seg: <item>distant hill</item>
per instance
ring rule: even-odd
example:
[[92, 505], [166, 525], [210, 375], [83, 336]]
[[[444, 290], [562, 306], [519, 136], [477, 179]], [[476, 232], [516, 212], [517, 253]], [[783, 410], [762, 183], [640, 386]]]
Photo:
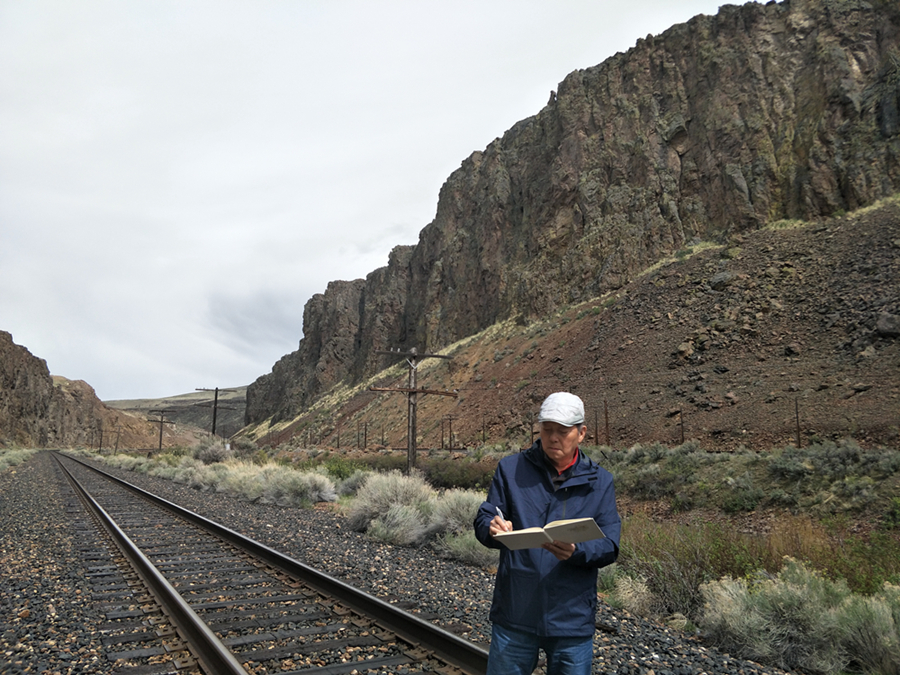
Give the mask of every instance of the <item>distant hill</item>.
[[[189, 425], [211, 433], [215, 398], [215, 391], [196, 391], [189, 393], [156, 399], [115, 400], [103, 402], [108, 406], [115, 409], [143, 415], [148, 418], [158, 417], [157, 411], [166, 410], [166, 418], [178, 424]], [[228, 438], [242, 428], [246, 406], [246, 386], [219, 389], [216, 410], [216, 435]]]

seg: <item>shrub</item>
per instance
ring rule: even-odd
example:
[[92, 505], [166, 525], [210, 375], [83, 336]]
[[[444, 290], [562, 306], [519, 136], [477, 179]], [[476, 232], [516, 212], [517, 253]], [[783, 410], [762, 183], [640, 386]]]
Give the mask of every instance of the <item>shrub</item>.
[[842, 480], [834, 482], [831, 487], [831, 492], [838, 497], [843, 499], [845, 508], [852, 510], [858, 510], [870, 504], [875, 498], [875, 484], [872, 478], [868, 476], [846, 476]]
[[1, 471], [24, 462], [39, 450], [33, 449], [14, 449], [12, 450], [0, 450], [0, 471]]
[[608, 594], [614, 591], [616, 581], [619, 574], [619, 568], [618, 563], [613, 563], [598, 570], [598, 590]]
[[617, 603], [626, 610], [638, 616], [649, 617], [660, 615], [659, 602], [649, 587], [646, 579], [640, 576], [633, 577], [628, 575], [622, 575], [615, 577], [613, 595]]
[[430, 459], [422, 462], [421, 468], [429, 483], [437, 488], [462, 488], [466, 489], [487, 488], [492, 480], [496, 466], [496, 462], [475, 462], [469, 459], [458, 459], [446, 458]]
[[254, 441], [246, 437], [236, 437], [230, 441], [234, 456], [240, 460], [258, 460], [258, 454], [260, 450]]
[[201, 442], [193, 451], [193, 457], [206, 464], [211, 464], [225, 461], [233, 456], [233, 451], [226, 448], [224, 441], [218, 438], [211, 437]]
[[333, 454], [322, 465], [326, 472], [334, 479], [340, 481], [346, 480], [359, 471], [361, 467], [361, 463], [350, 460], [339, 454]]
[[112, 466], [120, 468], [124, 470], [134, 471], [137, 466], [149, 464], [152, 461], [145, 458], [131, 455], [119, 454], [103, 458], [104, 462]]
[[431, 516], [431, 529], [436, 532], [458, 534], [472, 530], [475, 517], [480, 506], [484, 499], [484, 493], [467, 490], [453, 489], [445, 492], [435, 499]]
[[879, 592], [871, 596], [853, 595], [844, 581], [831, 581], [795, 560], [787, 558], [783, 570], [775, 577], [758, 577], [754, 580], [728, 578], [704, 585], [702, 589], [707, 604], [702, 624], [712, 642], [736, 655], [783, 668], [834, 674], [850, 670], [881, 675], [896, 675], [900, 670], [900, 587], [885, 583]]
[[428, 536], [428, 525], [423, 519], [421, 510], [414, 505], [408, 504], [396, 503], [391, 505], [386, 512], [373, 519], [368, 526], [368, 534], [375, 538], [392, 544], [408, 546], [421, 545]]
[[815, 477], [831, 482], [840, 481], [846, 478], [866, 476], [881, 478], [889, 476], [900, 471], [900, 452], [882, 448], [875, 450], [861, 449], [853, 439], [843, 439], [837, 442], [824, 441], [802, 448], [787, 447], [772, 455], [768, 461], [768, 470], [776, 477], [791, 480], [798, 480]]
[[846, 600], [841, 608], [839, 623], [840, 640], [852, 663], [860, 668], [862, 672], [877, 675], [895, 675], [900, 672], [900, 587], [885, 584], [881, 592], [870, 597], [852, 596]]
[[636, 579], [642, 579], [655, 599], [652, 617], [657, 618], [679, 612], [692, 619], [699, 613], [703, 600], [699, 587], [706, 581], [726, 575], [742, 576], [761, 566], [775, 566], [763, 541], [742, 535], [733, 529], [714, 523], [695, 523], [690, 526], [654, 522], [644, 515], [633, 515], [623, 520], [622, 544], [617, 566], [621, 573]]
[[637, 444], [626, 451], [625, 460], [628, 464], [645, 464], [659, 462], [667, 455], [668, 449], [660, 443], [656, 442], [648, 446]]
[[469, 528], [468, 530], [454, 534], [445, 534], [438, 537], [435, 544], [437, 550], [454, 559], [473, 565], [488, 568], [497, 566], [499, 558], [499, 550], [485, 547], [476, 539], [473, 528]]
[[882, 521], [884, 526], [889, 529], [892, 529], [900, 527], [900, 497], [895, 497], [891, 499]]
[[754, 510], [764, 498], [765, 494], [763, 490], [755, 486], [751, 475], [748, 471], [738, 479], [728, 478], [727, 483], [733, 490], [724, 498], [722, 508], [727, 513], [734, 513]]
[[341, 496], [348, 496], [355, 495], [365, 483], [371, 472], [363, 469], [357, 469], [349, 476], [339, 482], [337, 486], [337, 493]]
[[261, 485], [261, 493], [260, 500], [267, 503], [275, 503], [281, 505], [299, 506], [317, 502], [336, 501], [337, 495], [333, 483], [328, 477], [318, 473], [310, 472], [301, 472], [290, 469], [277, 468], [273, 466], [258, 472], [255, 480]]
[[702, 625], [712, 643], [730, 653], [785, 669], [801, 669], [814, 672], [837, 673], [848, 663], [839, 639], [839, 631], [835, 611], [850, 593], [844, 582], [832, 582], [809, 570], [799, 561], [787, 560], [777, 578], [759, 578], [752, 584], [746, 580], [728, 578], [702, 585], [702, 593], [706, 602]]
[[348, 515], [348, 526], [357, 531], [366, 531], [372, 521], [386, 515], [393, 505], [411, 506], [421, 512], [420, 517], [429, 511], [427, 504], [434, 495], [434, 491], [425, 481], [420, 474], [405, 476], [395, 470], [384, 474], [372, 472], [359, 490]]
[[360, 464], [369, 467], [371, 470], [384, 473], [393, 472], [402, 472], [406, 470], [408, 459], [406, 454], [394, 453], [379, 454], [367, 456], [359, 460]]

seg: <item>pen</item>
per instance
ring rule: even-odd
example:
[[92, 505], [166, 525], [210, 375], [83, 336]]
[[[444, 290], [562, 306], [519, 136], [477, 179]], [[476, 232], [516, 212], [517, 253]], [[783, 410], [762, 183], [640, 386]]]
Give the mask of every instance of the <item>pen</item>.
[[504, 515], [499, 507], [495, 507], [496, 509], [497, 514], [499, 515], [502, 520], [506, 521], [506, 519]]

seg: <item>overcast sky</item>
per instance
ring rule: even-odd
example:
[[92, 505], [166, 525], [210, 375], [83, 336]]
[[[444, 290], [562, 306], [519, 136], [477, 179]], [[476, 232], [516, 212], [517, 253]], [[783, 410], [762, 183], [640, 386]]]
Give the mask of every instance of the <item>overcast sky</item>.
[[47, 363], [52, 374], [88, 381], [102, 399], [155, 398], [209, 388], [249, 384], [299, 345], [304, 304], [332, 280], [361, 278], [385, 264], [394, 245], [417, 243], [419, 231], [433, 219], [441, 185], [469, 154], [483, 149], [519, 120], [538, 113], [568, 72], [589, 67], [699, 13], [716, 14], [718, 0], [313, 1], [213, 0], [93, 1], [0, 0], [0, 328]]

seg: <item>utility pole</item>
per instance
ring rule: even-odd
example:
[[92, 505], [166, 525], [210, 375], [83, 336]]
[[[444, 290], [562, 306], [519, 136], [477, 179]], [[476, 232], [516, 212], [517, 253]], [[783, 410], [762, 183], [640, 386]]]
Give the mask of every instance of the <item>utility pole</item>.
[[453, 447], [453, 443], [452, 422], [454, 418], [453, 415], [447, 415], [446, 418], [448, 422], [448, 448], [452, 453]]
[[[204, 388], [196, 388], [196, 391], [214, 391], [212, 422], [211, 427], [211, 435], [216, 436], [218, 401], [219, 391], [226, 392], [235, 391], [235, 389], [222, 389], [216, 388], [212, 389]], [[209, 405], [207, 401], [196, 405], [204, 407]], [[235, 409], [233, 408], [222, 408], [225, 409]]]
[[409, 367], [408, 388], [385, 388], [371, 387], [370, 391], [377, 391], [400, 392], [406, 394], [408, 399], [408, 442], [407, 475], [416, 467], [417, 441], [416, 437], [417, 431], [417, 395], [433, 394], [454, 397], [458, 397], [457, 392], [418, 389], [416, 378], [417, 370], [420, 360], [426, 358], [438, 358], [449, 359], [453, 357], [436, 354], [419, 354], [417, 348], [413, 347], [407, 352], [396, 350], [383, 351], [379, 350], [375, 353], [405, 357]]
[[159, 423], [160, 427], [159, 434], [159, 453], [162, 449], [163, 433], [164, 424], [173, 424], [175, 423], [165, 419], [165, 415], [176, 411], [167, 409], [165, 410], [151, 410], [150, 413], [159, 415], [159, 419], [155, 420], [147, 420], [155, 423]]

